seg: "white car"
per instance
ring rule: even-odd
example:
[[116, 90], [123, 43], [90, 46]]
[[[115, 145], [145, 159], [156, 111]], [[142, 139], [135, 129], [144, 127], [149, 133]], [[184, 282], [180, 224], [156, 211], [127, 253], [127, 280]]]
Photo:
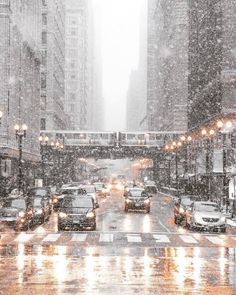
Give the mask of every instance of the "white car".
[[204, 202], [205, 201], [197, 201], [199, 202], [195, 202], [186, 210], [185, 219], [185, 223], [186, 227], [193, 228], [212, 230], [217, 230], [223, 232], [227, 231], [226, 230], [226, 219], [222, 213], [217, 203], [212, 202], [208, 201]]

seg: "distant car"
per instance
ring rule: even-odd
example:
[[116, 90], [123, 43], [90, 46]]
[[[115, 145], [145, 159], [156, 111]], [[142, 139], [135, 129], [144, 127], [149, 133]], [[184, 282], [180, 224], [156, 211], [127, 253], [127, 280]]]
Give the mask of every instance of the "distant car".
[[0, 227], [8, 227], [12, 228], [17, 231], [20, 230], [28, 230], [32, 222], [32, 210], [27, 204], [26, 200], [23, 198], [9, 198], [9, 200], [8, 198], [1, 209], [0, 207]]
[[97, 195], [103, 197], [107, 197], [109, 194], [109, 190], [105, 185], [105, 184], [100, 182], [96, 182], [92, 184], [95, 186], [96, 192]]
[[94, 199], [88, 196], [80, 197], [72, 196], [74, 197], [65, 197], [62, 202], [58, 214], [58, 229], [59, 231], [67, 229], [79, 230], [86, 229], [96, 230], [96, 209], [99, 207], [98, 204], [95, 204]]
[[175, 202], [174, 203], [174, 220], [175, 224], [179, 224], [183, 222], [185, 220], [185, 216], [187, 208], [194, 202], [194, 199], [190, 196], [183, 196], [180, 198], [176, 198]]
[[125, 212], [128, 212], [128, 210], [145, 210], [148, 214], [150, 211], [150, 198], [151, 196], [146, 193], [144, 189], [140, 188], [131, 188], [127, 193], [127, 195], [125, 195]]
[[32, 209], [33, 214], [32, 223], [35, 224], [43, 224], [44, 222], [49, 220], [51, 211], [50, 206], [49, 200], [47, 198], [41, 197], [35, 197], [30, 200], [30, 206]]
[[94, 185], [80, 185], [80, 188], [84, 190], [84, 194], [85, 193], [88, 195], [86, 196], [91, 196], [94, 200], [95, 203], [98, 204], [98, 202], [96, 194], [96, 189]]
[[194, 202], [186, 211], [185, 223], [186, 227], [199, 229], [214, 230], [225, 232], [226, 230], [226, 219], [222, 213], [217, 203], [206, 201], [207, 202], [201, 201], [197, 202]]
[[48, 202], [50, 204], [49, 209], [50, 209], [50, 213], [51, 215], [53, 199], [53, 195], [50, 187], [33, 187], [28, 189], [27, 198], [28, 201], [36, 197], [43, 198], [45, 202]]

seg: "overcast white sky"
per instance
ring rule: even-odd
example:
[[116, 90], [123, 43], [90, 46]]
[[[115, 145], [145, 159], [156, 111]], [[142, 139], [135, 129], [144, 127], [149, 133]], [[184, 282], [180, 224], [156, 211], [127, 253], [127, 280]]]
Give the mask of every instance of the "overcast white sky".
[[[100, 27], [102, 53], [103, 75], [103, 93], [105, 100], [105, 130], [125, 130], [126, 126], [126, 98], [129, 80], [129, 76], [132, 69], [137, 68], [139, 57], [139, 31], [140, 13], [141, 9], [144, 9], [144, 2], [147, 0], [93, 0], [95, 15], [95, 27]], [[96, 22], [100, 22], [100, 26], [96, 26]]]

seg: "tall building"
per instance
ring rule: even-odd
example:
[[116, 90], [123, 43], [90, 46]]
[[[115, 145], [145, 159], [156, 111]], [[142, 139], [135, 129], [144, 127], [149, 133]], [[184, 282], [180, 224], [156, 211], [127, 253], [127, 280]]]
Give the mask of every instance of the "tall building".
[[126, 119], [127, 123], [126, 126], [128, 131], [142, 131], [147, 130], [147, 116], [146, 112], [147, 98], [147, 7], [145, 1], [142, 11], [140, 15], [140, 24], [139, 35], [140, 39], [139, 52], [139, 63], [137, 68], [131, 72], [128, 91], [127, 96], [127, 110]]
[[42, 42], [42, 55], [41, 78], [41, 130], [63, 130], [67, 128], [68, 123], [68, 119], [65, 114], [64, 108], [65, 100], [65, 5], [63, 0], [43, 0], [42, 15], [42, 30], [41, 34]]
[[92, 131], [102, 130], [103, 126], [103, 116], [102, 112], [103, 108], [102, 84], [101, 58], [98, 29], [94, 35], [94, 19], [91, 0], [67, 0], [66, 5], [66, 98], [65, 103], [67, 115], [70, 117], [70, 124], [69, 129], [82, 130], [94, 130]]
[[211, 1], [195, 0], [190, 0], [190, 25], [189, 64], [189, 99], [188, 108], [189, 128], [194, 128], [199, 126], [215, 116], [219, 114], [225, 115], [231, 113], [235, 113], [236, 109], [236, 103], [235, 99], [236, 93], [236, 54], [235, 50], [236, 46], [236, 33], [234, 29], [236, 22], [235, 16], [236, 12], [236, 1], [218, 0]]
[[148, 129], [156, 131], [183, 131], [187, 129], [187, 109], [188, 87], [188, 37], [189, 33], [188, 18], [188, 0], [182, 0], [176, 1], [174, 0], [148, 0], [148, 46], [147, 85], [147, 115]]
[[40, 161], [39, 148], [37, 140], [40, 130], [40, 61], [41, 57], [40, 53], [41, 45], [41, 2], [37, 0], [22, 0], [20, 6], [18, 0], [0, 0], [0, 53], [0, 109], [3, 113], [2, 123], [0, 127], [0, 141], [1, 169], [0, 173], [1, 181], [5, 180], [5, 184], [12, 180], [16, 187], [16, 179], [13, 179], [13, 175], [17, 175], [19, 150], [18, 152], [18, 141], [16, 140], [14, 126], [16, 124], [27, 124], [28, 128], [26, 137], [23, 141], [23, 160], [24, 174], [30, 176], [29, 166], [36, 162]]

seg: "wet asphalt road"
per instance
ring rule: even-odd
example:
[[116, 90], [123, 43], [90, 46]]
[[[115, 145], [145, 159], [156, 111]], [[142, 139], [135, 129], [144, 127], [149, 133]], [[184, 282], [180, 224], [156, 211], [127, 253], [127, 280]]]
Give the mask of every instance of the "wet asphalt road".
[[47, 224], [37, 227], [26, 233], [17, 233], [5, 231], [1, 234], [0, 247], [0, 294], [73, 294], [123, 294], [127, 295], [140, 294], [236, 294], [236, 235], [235, 230], [228, 228], [227, 234], [218, 234], [191, 232], [173, 223], [172, 202], [170, 198], [163, 195], [153, 196], [150, 214], [134, 212], [124, 213], [124, 199], [119, 193], [115, 193], [106, 199], [99, 199], [100, 206], [97, 216], [97, 230], [93, 232], [57, 232], [57, 213], [53, 214]]

